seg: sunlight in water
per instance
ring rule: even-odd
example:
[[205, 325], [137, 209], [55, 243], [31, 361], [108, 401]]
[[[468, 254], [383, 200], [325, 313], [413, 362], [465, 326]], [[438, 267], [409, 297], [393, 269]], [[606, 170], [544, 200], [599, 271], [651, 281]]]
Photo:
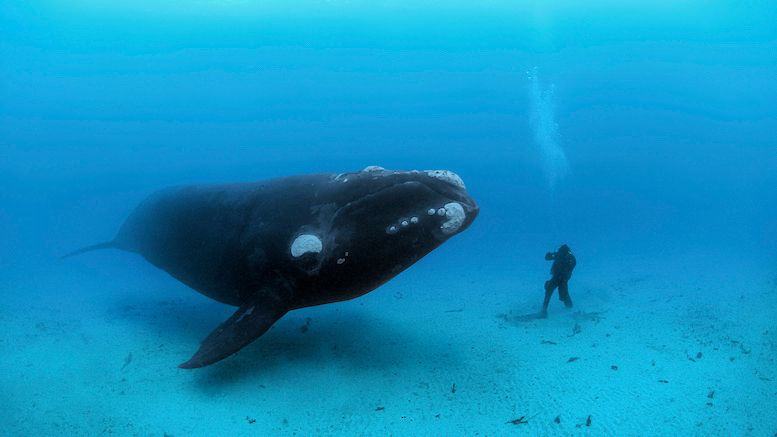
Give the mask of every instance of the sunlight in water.
[[541, 155], [543, 170], [552, 190], [556, 185], [569, 172], [569, 166], [567, 158], [559, 142], [559, 133], [558, 126], [555, 120], [555, 110], [554, 85], [543, 87], [538, 77], [537, 69], [535, 68], [528, 72], [528, 76], [530, 83], [530, 97], [531, 123], [534, 130], [535, 143]]

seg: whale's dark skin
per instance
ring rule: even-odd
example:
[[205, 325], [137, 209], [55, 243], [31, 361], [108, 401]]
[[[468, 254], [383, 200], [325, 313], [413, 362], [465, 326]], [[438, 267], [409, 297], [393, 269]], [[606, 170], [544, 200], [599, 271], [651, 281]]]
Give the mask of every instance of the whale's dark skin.
[[296, 176], [249, 183], [175, 187], [162, 190], [150, 196], [133, 211], [112, 241], [81, 249], [66, 256], [109, 247], [135, 252], [195, 290], [222, 303], [238, 306], [238, 310], [207, 337], [193, 357], [179, 367], [195, 368], [212, 364], [234, 353], [266, 332], [272, 324], [290, 310], [355, 298], [376, 288], [404, 270], [454, 235], [466, 229], [477, 216], [479, 209], [456, 174], [448, 172], [401, 172], [372, 167], [356, 173]]

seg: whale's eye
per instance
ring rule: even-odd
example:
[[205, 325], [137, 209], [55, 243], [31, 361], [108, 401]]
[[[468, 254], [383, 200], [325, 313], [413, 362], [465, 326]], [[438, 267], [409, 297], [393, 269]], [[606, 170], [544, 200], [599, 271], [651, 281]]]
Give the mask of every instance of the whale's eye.
[[321, 253], [323, 246], [321, 239], [315, 235], [309, 234], [304, 234], [298, 236], [292, 243], [290, 249], [292, 256], [296, 258], [308, 253]]

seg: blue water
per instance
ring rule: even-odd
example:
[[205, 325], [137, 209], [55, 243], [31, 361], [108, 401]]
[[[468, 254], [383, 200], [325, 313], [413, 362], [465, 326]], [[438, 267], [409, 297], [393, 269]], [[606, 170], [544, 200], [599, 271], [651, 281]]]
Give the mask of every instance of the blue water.
[[[726, 298], [752, 298], [764, 321], [749, 328], [738, 315], [727, 318], [744, 329], [736, 341], [752, 347], [753, 366], [740, 369], [743, 375], [764, 375], [727, 402], [757, 405], [770, 413], [758, 420], [737, 410], [707, 429], [692, 410], [678, 410], [668, 430], [685, 434], [766, 435], [777, 432], [775, 417], [774, 311], [777, 263], [777, 6], [771, 2], [444, 2], [266, 2], [224, 1], [117, 2], [53, 1], [0, 1], [0, 296], [0, 321], [7, 327], [0, 348], [15, 358], [5, 363], [0, 387], [20, 401], [0, 401], [11, 435], [93, 435], [110, 431], [122, 435], [237, 435], [241, 433], [292, 433], [280, 416], [261, 421], [269, 406], [288, 411], [303, 382], [285, 379], [285, 402], [268, 400], [265, 412], [244, 412], [257, 380], [220, 375], [215, 381], [172, 370], [222, 316], [201, 317], [179, 350], [158, 359], [159, 369], [169, 364], [169, 406], [188, 398], [215, 428], [186, 428], [180, 411], [161, 418], [142, 405], [155, 391], [151, 384], [129, 405], [114, 391], [100, 391], [89, 384], [89, 366], [103, 361], [122, 364], [127, 351], [73, 346], [64, 339], [26, 350], [40, 320], [85, 320], [81, 329], [96, 339], [134, 331], [130, 325], [101, 335], [101, 325], [112, 326], [111, 298], [122, 293], [146, 304], [167, 293], [196, 308], [211, 304], [129, 255], [95, 254], [63, 265], [56, 257], [78, 247], [110, 238], [133, 207], [152, 191], [173, 184], [256, 180], [291, 174], [356, 171], [371, 164], [393, 169], [450, 169], [460, 174], [482, 211], [474, 225], [379, 291], [389, 300], [399, 289], [428, 290], [427, 305], [446, 309], [495, 300], [465, 324], [474, 344], [487, 345], [498, 313], [535, 311], [548, 267], [541, 255], [566, 241], [578, 255], [578, 295], [572, 280], [571, 293], [584, 309], [590, 290], [589, 311], [634, 307], [635, 299], [672, 296], [671, 284], [699, 293], [688, 305], [704, 304], [722, 314], [737, 305]], [[391, 417], [349, 419], [357, 401], [345, 397], [333, 408], [290, 421], [298, 435], [337, 434], [500, 435], [522, 429], [504, 422], [532, 413], [496, 414], [478, 405], [499, 403], [485, 395], [461, 401], [442, 426], [424, 406], [415, 408], [416, 426], [402, 421], [411, 414], [394, 406]], [[17, 386], [18, 378], [41, 381], [59, 372], [42, 364], [51, 359], [68, 368], [67, 379], [85, 381], [62, 390], [81, 400], [96, 396], [117, 407], [81, 422], [86, 406], [61, 404], [55, 425], [43, 418], [57, 403], [38, 389]], [[625, 416], [613, 412], [605, 428], [553, 428], [554, 413], [548, 411], [525, 424], [531, 434], [651, 435], [652, 431], [627, 427]], [[648, 276], [662, 285], [641, 286], [594, 306], [597, 290], [621, 287], [618, 273]], [[370, 325], [372, 312], [379, 312], [384, 322], [409, 308], [386, 304], [379, 295], [353, 304], [371, 308], [358, 315], [357, 331]], [[570, 408], [575, 396], [559, 388], [531, 392], [536, 402]], [[209, 382], [224, 404], [235, 405], [235, 429], [222, 424], [223, 411], [208, 413]], [[412, 380], [417, 392], [416, 367], [390, 377], [391, 362], [370, 381]], [[284, 378], [263, 367], [260, 355], [240, 362], [268, 380]], [[318, 370], [292, 351], [291, 368], [309, 376]], [[95, 314], [80, 315], [76, 304], [45, 313], [69, 300], [96, 305]], [[162, 334], [182, 327], [172, 322], [157, 330], [145, 325], [138, 339]], [[365, 375], [357, 371], [336, 376], [345, 391]], [[520, 365], [521, 379], [547, 371], [543, 363]], [[417, 357], [420, 374], [439, 363], [432, 352]], [[527, 337], [520, 323], [507, 324], [506, 340]], [[388, 390], [378, 402], [400, 405], [403, 394]], [[658, 396], [655, 409], [627, 413], [629, 417], [654, 415], [667, 400]], [[135, 426], [105, 424], [121, 410]], [[459, 358], [454, 374], [480, 375]], [[555, 306], [549, 323], [572, 320]], [[460, 294], [447, 301], [445, 290], [463, 283]], [[541, 325], [531, 324], [535, 339], [549, 334]], [[635, 380], [620, 387], [628, 394], [641, 385]], [[488, 358], [500, 363], [499, 342]], [[261, 416], [249, 429], [243, 415]], [[284, 343], [278, 339], [261, 347], [266, 351]], [[368, 363], [376, 345], [358, 358]], [[441, 318], [439, 328], [460, 323]], [[134, 348], [134, 366], [145, 355]], [[325, 322], [329, 308], [315, 309]], [[405, 325], [404, 337], [418, 332]], [[705, 293], [711, 283], [722, 288]]]

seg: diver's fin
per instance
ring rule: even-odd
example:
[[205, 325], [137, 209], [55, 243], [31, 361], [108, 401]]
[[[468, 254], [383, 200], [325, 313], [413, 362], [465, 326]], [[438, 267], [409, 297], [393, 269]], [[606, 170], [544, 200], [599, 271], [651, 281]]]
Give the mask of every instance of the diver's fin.
[[109, 241], [85, 247], [66, 254], [60, 257], [60, 259], [65, 259], [74, 256], [79, 255], [86, 252], [103, 249], [112, 248], [116, 248], [116, 243], [113, 241]]
[[233, 354], [263, 334], [281, 317], [288, 311], [285, 307], [280, 308], [280, 303], [271, 300], [258, 298], [244, 304], [228, 319], [224, 322], [203, 340], [198, 351], [187, 361], [178, 366], [187, 369], [207, 366], [223, 359]]

